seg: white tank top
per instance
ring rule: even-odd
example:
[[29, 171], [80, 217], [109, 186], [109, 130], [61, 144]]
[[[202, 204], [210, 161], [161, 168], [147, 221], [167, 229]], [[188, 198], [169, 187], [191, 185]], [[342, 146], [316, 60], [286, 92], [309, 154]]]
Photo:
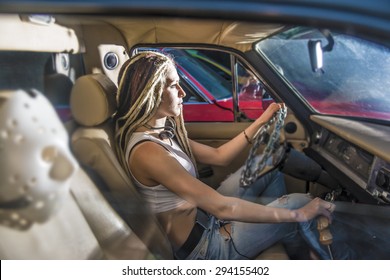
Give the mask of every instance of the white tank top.
[[[130, 173], [134, 182], [140, 193], [149, 205], [154, 213], [159, 213], [171, 210], [176, 208], [185, 203], [186, 201], [175, 194], [164, 186], [160, 184], [152, 187], [144, 185], [137, 180], [131, 172], [130, 169]], [[152, 141], [162, 146], [171, 153], [184, 168], [192, 175], [196, 178], [196, 172], [193, 164], [189, 157], [185, 154], [176, 142], [177, 141], [172, 141], [172, 146], [157, 138], [142, 132], [135, 132], [130, 139], [125, 154], [128, 160], [130, 153], [132, 149], [137, 143], [145, 141]]]

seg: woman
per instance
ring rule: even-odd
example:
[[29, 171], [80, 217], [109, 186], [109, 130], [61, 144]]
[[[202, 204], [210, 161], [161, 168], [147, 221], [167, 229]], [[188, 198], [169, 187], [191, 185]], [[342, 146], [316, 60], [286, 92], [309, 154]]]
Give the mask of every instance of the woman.
[[[327, 249], [318, 243], [318, 235], [313, 218], [321, 214], [330, 220], [334, 205], [318, 198], [311, 200], [306, 194], [296, 194], [274, 199], [286, 193], [282, 176], [276, 171], [268, 174], [243, 191], [237, 186], [235, 193], [224, 195], [198, 180], [195, 162], [223, 166], [228, 165], [250, 142], [259, 127], [265, 123], [284, 105], [275, 103], [271, 104], [267, 110], [244, 131], [228, 142], [216, 149], [188, 139], [182, 116], [182, 104], [185, 93], [181, 87], [173, 59], [159, 52], [143, 52], [129, 59], [123, 66], [119, 74], [118, 89], [118, 110], [116, 116], [116, 131], [117, 149], [121, 162], [145, 199], [156, 214], [172, 245], [177, 259], [233, 259], [252, 258], [276, 242], [282, 241], [293, 257], [307, 258], [294, 251], [294, 246], [303, 238], [320, 257], [325, 259], [329, 258]], [[254, 202], [259, 195], [271, 197], [274, 201], [265, 206]]]

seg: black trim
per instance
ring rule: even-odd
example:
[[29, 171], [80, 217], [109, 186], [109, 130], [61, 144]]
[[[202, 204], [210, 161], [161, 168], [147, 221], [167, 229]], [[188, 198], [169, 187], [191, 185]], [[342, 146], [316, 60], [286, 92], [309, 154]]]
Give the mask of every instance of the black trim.
[[23, 197], [21, 198], [15, 199], [11, 201], [1, 202], [0, 203], [0, 209], [7, 210], [13, 210], [22, 209], [27, 207], [30, 205], [30, 201], [27, 198]]
[[202, 209], [198, 208], [197, 213], [196, 220], [192, 229], [187, 239], [181, 247], [175, 253], [176, 260], [177, 259], [182, 260], [186, 259], [195, 248], [198, 244], [203, 235], [204, 232], [207, 228], [209, 219], [209, 215], [204, 211]]

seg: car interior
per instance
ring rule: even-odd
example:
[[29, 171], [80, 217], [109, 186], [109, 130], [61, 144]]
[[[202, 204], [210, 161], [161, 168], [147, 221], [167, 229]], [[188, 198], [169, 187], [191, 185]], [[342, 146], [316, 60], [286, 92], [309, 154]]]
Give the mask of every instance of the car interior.
[[[63, 194], [64, 201], [59, 209], [44, 223], [34, 223], [27, 229], [16, 229], [9, 226], [11, 218], [0, 220], [0, 258], [6, 259], [174, 259], [171, 246], [156, 218], [142, 198], [131, 180], [120, 165], [115, 152], [113, 115], [116, 109], [117, 78], [121, 65], [138, 49], [144, 47], [156, 48], [169, 47], [219, 51], [229, 55], [232, 65], [243, 61], [267, 89], [267, 93], [277, 102], [285, 102], [288, 108], [279, 140], [285, 146], [283, 162], [279, 167], [284, 173], [288, 192], [308, 193], [335, 202], [338, 212], [346, 218], [359, 216], [359, 228], [347, 224], [353, 235], [350, 242], [359, 249], [361, 259], [390, 259], [388, 238], [390, 218], [390, 131], [389, 120], [373, 120], [362, 118], [345, 118], [316, 112], [301, 98], [296, 98], [276, 70], [266, 64], [266, 59], [260, 60], [253, 49], [258, 41], [284, 29], [287, 25], [270, 22], [255, 22], [235, 20], [166, 17], [96, 16], [63, 14], [35, 15], [9, 13], [0, 15], [0, 37], [9, 39], [0, 41], [0, 113], [3, 105], [2, 95], [23, 91], [27, 94], [32, 88], [44, 95], [56, 111], [69, 137], [69, 146], [80, 167], [71, 178], [69, 191]], [[240, 133], [250, 124], [250, 120], [241, 117], [234, 106], [234, 122], [185, 122], [189, 138], [211, 146], [217, 147]], [[249, 146], [229, 167], [218, 167], [198, 164], [199, 179], [216, 189], [231, 174], [245, 164], [251, 147]], [[289, 259], [282, 244], [278, 243], [260, 254], [256, 259]], [[0, 213], [6, 196], [0, 192]], [[237, 92], [232, 89], [233, 100], [237, 100]], [[7, 128], [1, 127], [2, 138]], [[8, 164], [0, 157], [2, 166]], [[276, 129], [271, 123], [270, 130]], [[233, 82], [238, 78], [232, 75]]]

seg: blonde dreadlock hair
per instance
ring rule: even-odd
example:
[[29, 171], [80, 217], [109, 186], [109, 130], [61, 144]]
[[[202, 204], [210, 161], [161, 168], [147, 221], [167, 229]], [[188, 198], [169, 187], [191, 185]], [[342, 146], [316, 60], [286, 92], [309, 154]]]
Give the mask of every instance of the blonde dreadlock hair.
[[[153, 51], [146, 51], [138, 54], [126, 61], [119, 72], [118, 81], [118, 90], [117, 99], [118, 109], [115, 118], [116, 131], [115, 135], [117, 152], [120, 162], [130, 176], [128, 161], [125, 155], [125, 152], [131, 136], [136, 129], [146, 124], [155, 114], [161, 102], [169, 65], [175, 65], [174, 60], [167, 55]], [[176, 117], [167, 117], [167, 122], [171, 127], [175, 127], [175, 136], [180, 146], [183, 150], [191, 159], [196, 169], [196, 162], [190, 147], [185, 127], [182, 113]]]

